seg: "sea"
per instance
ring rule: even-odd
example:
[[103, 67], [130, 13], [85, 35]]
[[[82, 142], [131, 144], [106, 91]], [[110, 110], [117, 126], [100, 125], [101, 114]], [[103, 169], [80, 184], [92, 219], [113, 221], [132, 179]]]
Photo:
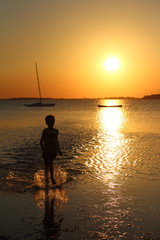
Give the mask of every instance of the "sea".
[[[48, 115], [55, 115], [55, 126], [59, 131], [59, 141], [63, 156], [58, 156], [55, 161], [57, 176], [57, 180], [62, 187], [71, 188], [69, 196], [63, 196], [63, 200], [71, 204], [65, 207], [64, 214], [70, 214], [70, 226], [66, 219], [62, 224], [62, 230], [58, 239], [155, 239], [160, 239], [160, 100], [130, 99], [57, 99], [43, 100], [46, 102], [55, 103], [55, 107], [27, 107], [23, 105], [31, 103], [37, 100], [29, 99], [0, 100], [0, 133], [1, 138], [0, 145], [0, 187], [3, 192], [9, 191], [22, 193], [44, 188], [44, 167], [41, 150], [39, 144], [42, 132], [46, 127], [44, 118]], [[122, 104], [122, 107], [97, 107], [101, 104], [112, 106]]]

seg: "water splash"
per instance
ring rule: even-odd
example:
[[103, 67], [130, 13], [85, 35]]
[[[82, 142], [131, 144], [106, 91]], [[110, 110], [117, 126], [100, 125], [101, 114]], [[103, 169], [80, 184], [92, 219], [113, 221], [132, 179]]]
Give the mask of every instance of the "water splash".
[[56, 184], [60, 186], [61, 185], [65, 183], [67, 181], [68, 177], [68, 173], [63, 169], [59, 166], [56, 166], [54, 170], [54, 173]]
[[23, 176], [17, 173], [13, 170], [9, 170], [8, 174], [5, 178], [5, 180], [9, 181], [7, 182], [12, 182], [12, 183], [16, 182], [19, 183], [17, 182], [21, 183], [19, 182], [27, 183], [28, 182], [29, 183], [31, 179], [27, 178], [27, 176], [23, 175]]
[[36, 187], [43, 188], [45, 188], [45, 181], [44, 170], [39, 170], [39, 171], [35, 173], [34, 177], [34, 181], [33, 185]]
[[7, 175], [6, 180], [11, 180], [16, 178], [16, 177], [13, 171], [11, 170], [9, 170], [8, 177]]
[[32, 188], [33, 181], [30, 174], [27, 174], [27, 175], [21, 172], [17, 172], [13, 170], [9, 170], [7, 175], [5, 177], [1, 178], [0, 185], [1, 189], [9, 189], [13, 191], [24, 192]]
[[[68, 173], [63, 169], [59, 166], [55, 166], [54, 169], [54, 177], [56, 182], [56, 186], [60, 186], [66, 182], [67, 181]], [[40, 170], [34, 174], [34, 183], [33, 183], [35, 187], [40, 188], [45, 188], [45, 177], [44, 170]], [[50, 181], [49, 183], [49, 187], [53, 187], [52, 183]]]

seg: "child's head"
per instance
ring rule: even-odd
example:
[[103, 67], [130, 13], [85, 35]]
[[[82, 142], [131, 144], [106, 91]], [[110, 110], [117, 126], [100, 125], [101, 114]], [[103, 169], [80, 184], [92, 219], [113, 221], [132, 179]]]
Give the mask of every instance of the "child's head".
[[51, 127], [54, 125], [55, 121], [55, 117], [53, 115], [49, 115], [45, 117], [45, 121], [48, 126]]

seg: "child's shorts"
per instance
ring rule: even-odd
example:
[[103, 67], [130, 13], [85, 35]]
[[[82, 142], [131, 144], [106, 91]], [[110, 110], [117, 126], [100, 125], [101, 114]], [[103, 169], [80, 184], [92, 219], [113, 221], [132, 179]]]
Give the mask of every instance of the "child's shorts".
[[56, 159], [57, 153], [43, 153], [42, 157], [43, 157], [45, 165], [47, 165], [52, 162], [52, 161]]

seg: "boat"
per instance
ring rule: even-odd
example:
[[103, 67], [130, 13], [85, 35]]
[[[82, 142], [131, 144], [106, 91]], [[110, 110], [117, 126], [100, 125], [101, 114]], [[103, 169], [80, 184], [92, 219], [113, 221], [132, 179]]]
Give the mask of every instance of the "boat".
[[122, 105], [103, 105], [99, 104], [98, 107], [122, 107]]
[[24, 106], [29, 107], [51, 107], [56, 105], [53, 103], [42, 103], [42, 99], [41, 94], [40, 84], [38, 70], [37, 63], [35, 62], [36, 73], [38, 86], [39, 93], [39, 97], [40, 101], [36, 103], [28, 104], [24, 104]]
[[31, 107], [50, 107], [55, 106], [54, 102], [53, 104], [51, 103], [47, 103], [45, 104], [41, 102], [36, 102], [38, 103], [28, 104], [24, 104], [24, 106]]

